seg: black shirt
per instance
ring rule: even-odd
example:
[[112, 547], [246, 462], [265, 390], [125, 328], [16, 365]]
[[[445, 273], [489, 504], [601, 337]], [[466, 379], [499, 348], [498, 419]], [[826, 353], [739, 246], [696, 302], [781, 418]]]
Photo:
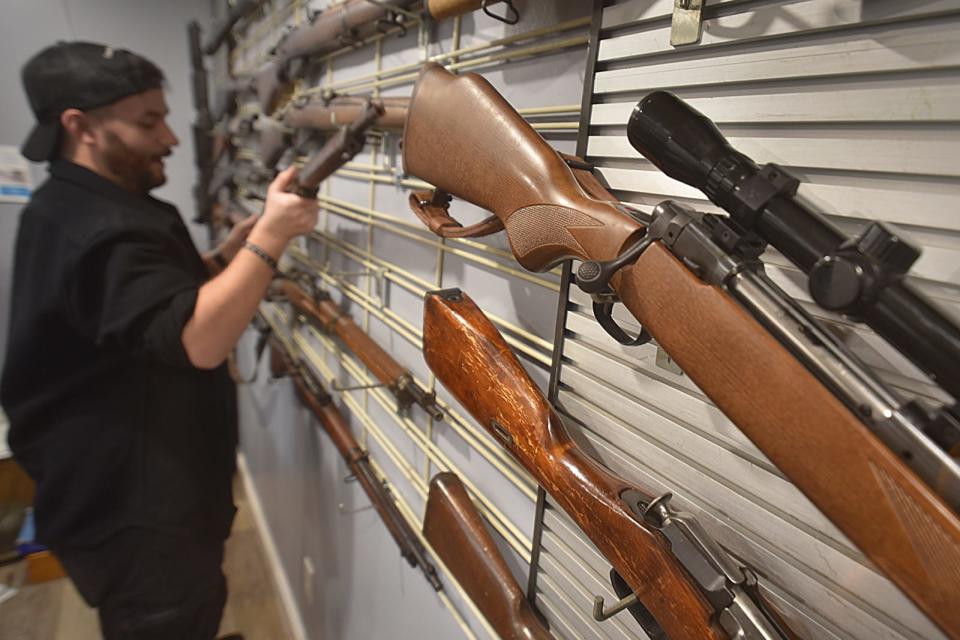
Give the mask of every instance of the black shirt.
[[237, 438], [235, 389], [224, 366], [209, 371], [192, 367], [181, 343], [182, 328], [190, 317], [207, 271], [175, 207], [148, 196], [138, 196], [76, 164], [61, 160], [51, 164], [51, 178], [38, 189], [20, 218], [14, 266], [10, 330], [0, 392], [0, 399], [10, 419], [9, 444], [17, 460], [36, 481], [35, 515], [39, 540], [54, 548], [95, 545], [123, 527], [143, 526], [220, 540], [227, 535], [233, 512], [231, 488]]

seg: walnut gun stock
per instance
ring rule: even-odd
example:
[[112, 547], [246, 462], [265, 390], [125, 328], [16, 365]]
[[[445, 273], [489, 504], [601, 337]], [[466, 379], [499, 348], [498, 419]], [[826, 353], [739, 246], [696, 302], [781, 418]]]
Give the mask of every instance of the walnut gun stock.
[[482, 517], [471, 500], [458, 476], [449, 472], [438, 473], [431, 481], [422, 531], [430, 545], [497, 633], [504, 640], [552, 640], [551, 635], [539, 615], [526, 600], [522, 591], [483, 523]]
[[271, 366], [275, 377], [285, 374], [289, 375], [294, 383], [298, 396], [316, 417], [335, 445], [352, 473], [362, 487], [410, 566], [419, 566], [425, 577], [436, 591], [443, 589], [433, 565], [429, 560], [419, 539], [372, 470], [367, 453], [354, 438], [346, 421], [313, 373], [275, 336], [270, 336]]
[[[738, 567], [702, 530], [691, 516], [671, 510], [668, 494], [658, 498], [608, 471], [580, 450], [568, 434], [562, 422], [489, 319], [459, 289], [427, 293], [424, 312], [424, 358], [439, 380], [483, 427], [516, 458], [588, 536], [635, 593], [655, 622], [651, 634], [664, 634], [673, 640], [747, 637], [768, 640], [791, 638], [791, 634], [748, 593], [752, 575]], [[637, 619], [649, 629], [652, 622]]]
[[[713, 402], [764, 452], [773, 463], [945, 632], [960, 639], [960, 538], [960, 521], [949, 505], [855, 415], [796, 354], [795, 346], [773, 335], [773, 322], [760, 323], [744, 296], [731, 296], [740, 276], [716, 267], [728, 259], [701, 242], [696, 253], [686, 253], [670, 234], [679, 231], [668, 224], [662, 235], [648, 237], [643, 226], [615, 203], [597, 201], [586, 194], [557, 153], [480, 77], [470, 73], [455, 77], [436, 65], [426, 66], [414, 92], [403, 144], [405, 171], [432, 184], [441, 191], [492, 211], [505, 228], [516, 259], [526, 268], [541, 271], [564, 259], [578, 258], [594, 269], [577, 283], [605, 282], [643, 327]], [[446, 198], [412, 198], [410, 203], [419, 216], [458, 224], [448, 216]], [[467, 110], [473, 115], [468, 124], [458, 116]], [[743, 291], [764, 286], [755, 282], [743, 285]]]
[[436, 420], [443, 420], [443, 413], [436, 404], [435, 394], [422, 389], [414, 380], [412, 375], [374, 341], [346, 314], [326, 296], [313, 295], [287, 276], [275, 281], [274, 289], [287, 300], [315, 326], [323, 332], [335, 334], [370, 370], [376, 378], [388, 388], [397, 400], [398, 411], [405, 413], [414, 402]]

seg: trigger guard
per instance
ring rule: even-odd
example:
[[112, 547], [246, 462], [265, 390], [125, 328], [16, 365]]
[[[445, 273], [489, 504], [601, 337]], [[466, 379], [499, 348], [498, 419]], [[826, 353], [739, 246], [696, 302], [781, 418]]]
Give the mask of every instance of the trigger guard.
[[625, 346], [639, 346], [647, 343], [651, 341], [652, 337], [645, 328], [641, 327], [640, 333], [636, 336], [631, 336], [621, 327], [616, 322], [612, 316], [612, 310], [615, 303], [607, 301], [603, 302], [593, 301], [593, 310], [595, 318], [604, 330], [619, 343]]

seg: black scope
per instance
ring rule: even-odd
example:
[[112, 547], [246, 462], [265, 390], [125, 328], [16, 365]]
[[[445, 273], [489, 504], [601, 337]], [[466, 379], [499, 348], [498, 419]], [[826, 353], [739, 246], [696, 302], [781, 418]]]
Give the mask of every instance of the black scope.
[[866, 323], [931, 377], [956, 400], [960, 397], [960, 327], [901, 279], [921, 252], [889, 225], [873, 221], [859, 237], [848, 238], [822, 216], [795, 200], [799, 181], [782, 168], [772, 163], [762, 166], [733, 148], [712, 121], [669, 92], [658, 91], [649, 94], [636, 105], [626, 128], [630, 144], [667, 175], [701, 190], [710, 200], [728, 212], [734, 224], [761, 237], [808, 275], [811, 295], [820, 306]]

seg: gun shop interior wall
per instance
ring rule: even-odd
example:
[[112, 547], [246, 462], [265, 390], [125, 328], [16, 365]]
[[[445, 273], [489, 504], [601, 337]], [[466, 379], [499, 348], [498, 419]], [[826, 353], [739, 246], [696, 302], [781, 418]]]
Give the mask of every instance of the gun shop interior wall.
[[[589, 114], [587, 156], [616, 195], [647, 212], [665, 197], [717, 212], [699, 193], [666, 177], [632, 151], [624, 126], [637, 100], [653, 89], [671, 89], [717, 122], [735, 145], [761, 162], [778, 161], [805, 182], [799, 193], [849, 234], [873, 218], [896, 223], [925, 248], [913, 283], [954, 313], [960, 308], [957, 206], [960, 194], [956, 160], [960, 89], [956, 66], [960, 1], [913, 3], [850, 0], [708, 1], [700, 44], [670, 46], [672, 0], [630, 0], [605, 7]], [[517, 266], [502, 234], [476, 240], [438, 240], [409, 212], [408, 196], [430, 186], [403, 175], [397, 133], [373, 133], [364, 151], [320, 187], [321, 219], [315, 233], [287, 255], [284, 267], [303, 270], [450, 410], [438, 423], [414, 405], [408, 416], [397, 414], [395, 399], [337, 339], [299, 321], [287, 303], [266, 303], [262, 311], [303, 351], [308, 364], [327, 384], [411, 524], [420, 527], [429, 477], [440, 470], [456, 470], [477, 502], [519, 581], [524, 584], [532, 551], [536, 485], [438, 385], [420, 356], [422, 296], [426, 290], [460, 286], [492, 317], [538, 383], [547, 388], [560, 286], [559, 270], [535, 275]], [[921, 639], [943, 637], [653, 344], [625, 349], [607, 337], [590, 313], [590, 299], [573, 289], [568, 304], [558, 402], [566, 419], [609, 467], [651, 489], [673, 493], [676, 507], [692, 512], [722, 546], [758, 573], [763, 591], [804, 638]], [[291, 611], [308, 638], [496, 637], [441, 566], [444, 591], [436, 594], [417, 571], [407, 566], [357, 484], [345, 482], [346, 468], [327, 437], [297, 401], [288, 381], [270, 382], [265, 362], [255, 363], [253, 333], [238, 354], [241, 372], [258, 377], [242, 391], [242, 449], [281, 568]], [[416, 20], [309, 62], [293, 88], [293, 95], [409, 96], [420, 64], [432, 58], [458, 72], [481, 72], [559, 151], [575, 152], [592, 3], [516, 2], [522, 20], [508, 27], [477, 12], [439, 23]], [[628, 613], [599, 624], [590, 617], [594, 594], [616, 599], [608, 580], [609, 566], [565, 515], [548, 507], [537, 573], [537, 601], [557, 638], [645, 638]], [[770, 275], [813, 314], [826, 320], [885, 380], [907, 394], [937, 395], [920, 373], [867, 330], [814, 308], [800, 273], [772, 250], [765, 257]], [[261, 71], [285, 28], [302, 24], [329, 3], [277, 0], [238, 33], [237, 46], [218, 60], [218, 83]], [[240, 174], [261, 162], [257, 136], [249, 128], [230, 164]], [[488, 215], [457, 201], [453, 214], [467, 225]], [[261, 111], [254, 96], [243, 97], [234, 123]], [[279, 166], [319, 148], [322, 138], [286, 155]], [[252, 182], [237, 189], [240, 199], [263, 188]], [[627, 314], [616, 317], [628, 329], [639, 329]]]
[[[667, 177], [636, 152], [627, 141], [624, 124], [639, 98], [655, 89], [671, 90], [716, 122], [735, 148], [761, 162], [779, 162], [801, 180], [800, 197], [850, 235], [858, 232], [869, 219], [893, 222], [924, 249], [910, 281], [955, 317], [960, 316], [960, 228], [955, 212], [960, 201], [960, 167], [955, 158], [960, 136], [960, 77], [957, 73], [960, 2], [911, 3], [843, 1], [707, 2], [700, 43], [676, 48], [670, 45], [672, 1], [630, 0], [605, 8], [593, 91], [587, 157], [618, 196], [649, 213], [657, 203], [669, 197], [708, 212], [721, 212], [698, 191]], [[626, 349], [606, 336], [591, 315], [589, 298], [572, 287], [558, 399], [565, 415], [581, 426], [600, 457], [611, 467], [660, 491], [673, 493], [678, 508], [692, 512], [720, 543], [759, 574], [763, 590], [805, 638], [940, 638], [944, 637], [698, 390], [654, 345]], [[585, 613], [593, 593], [603, 593], [609, 568], [562, 513], [547, 511], [540, 571], [544, 602], [554, 627], [579, 638], [620, 638], [612, 628], [623, 615], [598, 627]], [[805, 276], [772, 249], [764, 257], [769, 275], [837, 334], [887, 382], [908, 397], [940, 398], [940, 392], [916, 369], [868, 329], [816, 308], [807, 291]], [[628, 329], [639, 329], [626, 312], [619, 318]], [[572, 565], [581, 568], [572, 581], [567, 574]]]
[[[288, 381], [271, 383], [263, 362], [256, 378], [242, 393], [242, 448], [286, 581], [293, 608], [301, 618], [306, 638], [496, 637], [443, 571], [444, 591], [436, 594], [418, 572], [406, 565], [357, 483], [345, 482], [346, 468], [327, 436], [299, 405]], [[373, 134], [364, 151], [320, 187], [321, 218], [315, 234], [288, 254], [285, 266], [307, 270], [344, 310], [424, 386], [432, 389], [433, 379], [421, 356], [422, 293], [436, 288], [461, 287], [483, 306], [522, 355], [532, 374], [546, 389], [559, 291], [559, 271], [531, 275], [516, 264], [503, 237], [439, 242], [409, 211], [408, 194], [429, 185], [402, 176], [397, 133]], [[585, 3], [517, 3], [522, 21], [509, 27], [478, 12], [437, 24], [408, 20], [404, 34], [392, 27], [386, 35], [312, 61], [295, 88], [295, 95], [319, 95], [328, 89], [346, 95], [409, 96], [419, 68], [429, 55], [460, 69], [480, 71], [563, 152], [574, 152], [591, 8]], [[291, 326], [295, 317], [288, 305], [266, 303], [263, 312], [303, 350], [311, 367], [333, 390], [334, 397], [415, 529], [421, 528], [428, 480], [440, 470], [455, 470], [479, 502], [519, 581], [524, 584], [530, 557], [536, 487], [514, 461], [437, 386], [438, 395], [450, 412], [438, 423], [414, 405], [408, 417], [397, 414], [395, 397], [385, 388], [356, 389], [376, 381], [337, 340], [306, 325]], [[322, 10], [327, 3], [275, 3], [243, 31], [229, 59], [234, 78], [260, 70], [285, 26], [302, 24], [306, 10]], [[233, 162], [234, 171], [261, 161], [256, 134], [242, 140]], [[254, 372], [253, 336], [240, 352], [240, 367], [246, 376]], [[489, 215], [464, 205], [455, 212], [466, 225]], [[240, 120], [261, 109], [251, 95], [240, 104], [236, 118]], [[283, 167], [295, 154], [289, 151], [279, 164]], [[263, 188], [248, 183], [246, 193]], [[227, 82], [222, 63], [219, 82]]]
[[[156, 192], [157, 196], [176, 204], [187, 221], [193, 218], [193, 205], [189, 187], [193, 183], [192, 148], [189, 123], [194, 114], [189, 97], [189, 70], [182, 24], [191, 19], [206, 20], [210, 14], [205, 4], [182, 0], [166, 3], [131, 3], [120, 0], [71, 0], [67, 1], [37, 0], [23, 3], [9, 3], [3, 7], [4, 17], [0, 24], [0, 41], [3, 45], [0, 75], [8, 79], [8, 89], [0, 98], [0, 145], [9, 145], [19, 149], [35, 121], [20, 85], [20, 71], [24, 63], [35, 53], [59, 40], [79, 39], [128, 47], [147, 56], [159, 65], [167, 76], [168, 89], [166, 99], [171, 112], [167, 120], [182, 143], [166, 161], [167, 184]], [[0, 202], [0, 345], [0, 367], [3, 363], [6, 341], [14, 241], [22, 203]], [[46, 179], [46, 164], [31, 163], [34, 188]], [[199, 225], [189, 225], [196, 241], [205, 243], [206, 234]]]

